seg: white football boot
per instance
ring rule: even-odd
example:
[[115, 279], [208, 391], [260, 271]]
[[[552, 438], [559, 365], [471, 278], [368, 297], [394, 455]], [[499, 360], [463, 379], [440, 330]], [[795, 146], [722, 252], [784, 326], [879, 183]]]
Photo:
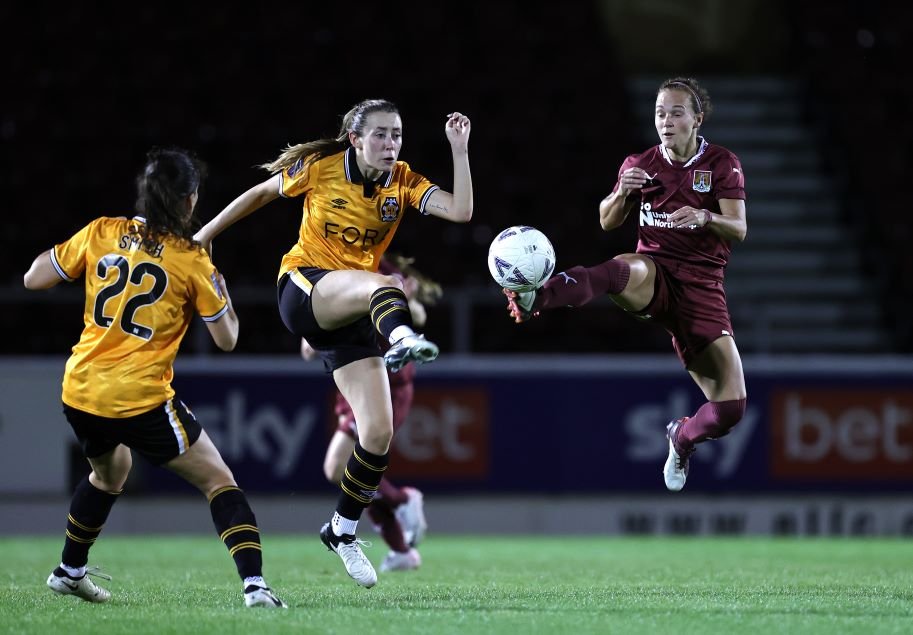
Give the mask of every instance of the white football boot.
[[83, 577], [76, 579], [70, 577], [58, 566], [50, 575], [47, 580], [47, 586], [55, 592], [61, 595], [73, 595], [88, 602], [103, 603], [110, 600], [111, 594], [108, 590], [98, 586], [90, 579], [89, 575], [93, 575], [110, 581], [111, 577], [100, 572], [97, 567], [90, 568]]
[[411, 547], [418, 546], [423, 540], [427, 531], [427, 523], [424, 511], [422, 492], [412, 487], [402, 487], [403, 491], [407, 496], [407, 501], [396, 508], [395, 516], [403, 531], [405, 542]]
[[381, 563], [380, 570], [382, 572], [403, 571], [414, 570], [420, 567], [422, 561], [419, 553], [415, 548], [411, 548], [406, 552], [402, 552], [390, 551]]
[[244, 599], [246, 607], [289, 608], [281, 599], [279, 599], [269, 587], [256, 584], [250, 584], [245, 587], [244, 592]]
[[677, 492], [683, 489], [688, 475], [689, 467], [689, 459], [695, 448], [693, 447], [689, 450], [677, 449], [676, 444], [679, 428], [689, 417], [684, 417], [670, 422], [667, 426], [667, 436], [669, 444], [669, 453], [663, 469], [663, 473], [665, 484], [668, 490]]
[[431, 341], [426, 340], [423, 334], [414, 334], [403, 337], [391, 346], [384, 355], [384, 361], [387, 368], [392, 372], [397, 372], [412, 360], [418, 364], [428, 363], [435, 360], [439, 353], [439, 347]]
[[336, 536], [331, 529], [330, 524], [326, 522], [320, 530], [320, 539], [329, 550], [338, 554], [342, 560], [348, 574], [359, 584], [367, 588], [373, 587], [377, 581], [377, 575], [374, 567], [362, 551], [361, 545], [369, 546], [369, 543], [358, 539], [353, 535]]

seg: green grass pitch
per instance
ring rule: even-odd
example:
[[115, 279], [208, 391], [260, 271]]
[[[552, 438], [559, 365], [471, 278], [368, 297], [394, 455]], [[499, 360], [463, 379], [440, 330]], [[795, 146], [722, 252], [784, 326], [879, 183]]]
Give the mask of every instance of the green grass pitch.
[[[880, 539], [655, 538], [430, 536], [421, 549], [425, 564], [419, 571], [381, 574], [377, 587], [363, 590], [347, 577], [337, 556], [324, 550], [315, 533], [299, 536], [264, 536], [265, 577], [290, 607], [289, 611], [246, 610], [232, 561], [216, 536], [103, 536], [92, 550], [90, 564], [101, 565], [115, 580], [103, 582], [114, 594], [110, 604], [95, 605], [56, 595], [45, 587], [45, 577], [58, 562], [62, 538], [0, 538], [0, 559], [5, 567], [0, 592], [0, 632], [47, 634], [229, 633], [499, 635], [620, 633], [827, 634], [913, 633], [913, 541]], [[368, 556], [378, 565], [386, 551], [376, 539]]]

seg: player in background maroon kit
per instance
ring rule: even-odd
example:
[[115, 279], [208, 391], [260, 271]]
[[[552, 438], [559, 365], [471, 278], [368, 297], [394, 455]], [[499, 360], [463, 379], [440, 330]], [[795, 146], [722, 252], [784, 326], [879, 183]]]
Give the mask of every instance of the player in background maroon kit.
[[[368, 515], [390, 549], [380, 566], [380, 572], [414, 570], [422, 564], [421, 556], [416, 548], [422, 540], [427, 530], [427, 523], [424, 513], [422, 492], [412, 487], [399, 487], [385, 476], [381, 479], [377, 494], [367, 509]], [[379, 274], [397, 276], [402, 282], [414, 323], [419, 329], [424, 326], [426, 319], [425, 306], [435, 304], [441, 295], [441, 286], [427, 278], [413, 267], [411, 259], [385, 254], [379, 263]], [[336, 429], [326, 451], [323, 468], [329, 483], [339, 484], [358, 437], [358, 431], [354, 412], [345, 397], [337, 390], [334, 407]], [[409, 362], [397, 373], [389, 372], [394, 434], [403, 425], [412, 405], [414, 392], [415, 364]], [[302, 338], [301, 355], [306, 361], [315, 358], [317, 352]]]
[[548, 308], [582, 305], [606, 293], [622, 308], [639, 318], [659, 323], [671, 334], [675, 351], [707, 400], [693, 415], [675, 420], [666, 425], [670, 451], [662, 473], [668, 490], [679, 491], [685, 485], [690, 457], [698, 443], [726, 435], [745, 413], [747, 394], [741, 360], [734, 339], [723, 283], [724, 270], [730, 255], [732, 240], [743, 241], [747, 230], [743, 171], [738, 158], [729, 150], [710, 143], [697, 133], [712, 110], [709, 94], [692, 78], [671, 78], [660, 84], [655, 103], [655, 127], [661, 143], [642, 153], [624, 159], [613, 192], [599, 204], [600, 224], [606, 232], [619, 227], [632, 212], [640, 219], [636, 254], [623, 254], [593, 267], [577, 266], [555, 275], [539, 290], [520, 294], [505, 289], [510, 313], [520, 323]]

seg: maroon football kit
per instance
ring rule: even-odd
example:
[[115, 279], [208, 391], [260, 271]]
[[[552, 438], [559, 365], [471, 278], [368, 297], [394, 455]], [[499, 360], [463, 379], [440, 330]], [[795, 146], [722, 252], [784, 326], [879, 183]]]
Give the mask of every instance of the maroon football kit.
[[632, 167], [642, 168], [650, 178], [641, 191], [641, 201], [637, 211], [639, 224], [637, 252], [648, 256], [655, 262], [657, 271], [654, 296], [649, 305], [633, 315], [659, 323], [671, 333], [676, 353], [687, 367], [704, 348], [719, 337], [733, 335], [723, 284], [724, 270], [731, 252], [730, 242], [719, 237], [709, 225], [673, 228], [668, 220], [669, 215], [686, 205], [720, 214], [719, 199], [745, 199], [744, 176], [739, 159], [730, 151], [698, 137], [700, 144], [697, 154], [686, 162], [674, 161], [662, 146], [656, 146], [640, 154], [627, 157], [619, 170], [619, 182], [623, 172]]

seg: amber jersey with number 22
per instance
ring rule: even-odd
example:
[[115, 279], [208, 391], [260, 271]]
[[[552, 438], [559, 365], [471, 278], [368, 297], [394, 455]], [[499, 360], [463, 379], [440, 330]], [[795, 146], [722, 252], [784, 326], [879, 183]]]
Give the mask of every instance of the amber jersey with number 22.
[[145, 221], [140, 216], [132, 219], [103, 217], [92, 221], [69, 239], [51, 249], [51, 260], [57, 272], [64, 280], [73, 281], [85, 272], [84, 329], [66, 365], [62, 397], [64, 404], [102, 417], [123, 418], [146, 412], [172, 398], [173, 363], [181, 341], [196, 311], [207, 321], [218, 320], [229, 308], [220, 289], [217, 272], [205, 250], [170, 236], [161, 242], [144, 246], [138, 230]]

